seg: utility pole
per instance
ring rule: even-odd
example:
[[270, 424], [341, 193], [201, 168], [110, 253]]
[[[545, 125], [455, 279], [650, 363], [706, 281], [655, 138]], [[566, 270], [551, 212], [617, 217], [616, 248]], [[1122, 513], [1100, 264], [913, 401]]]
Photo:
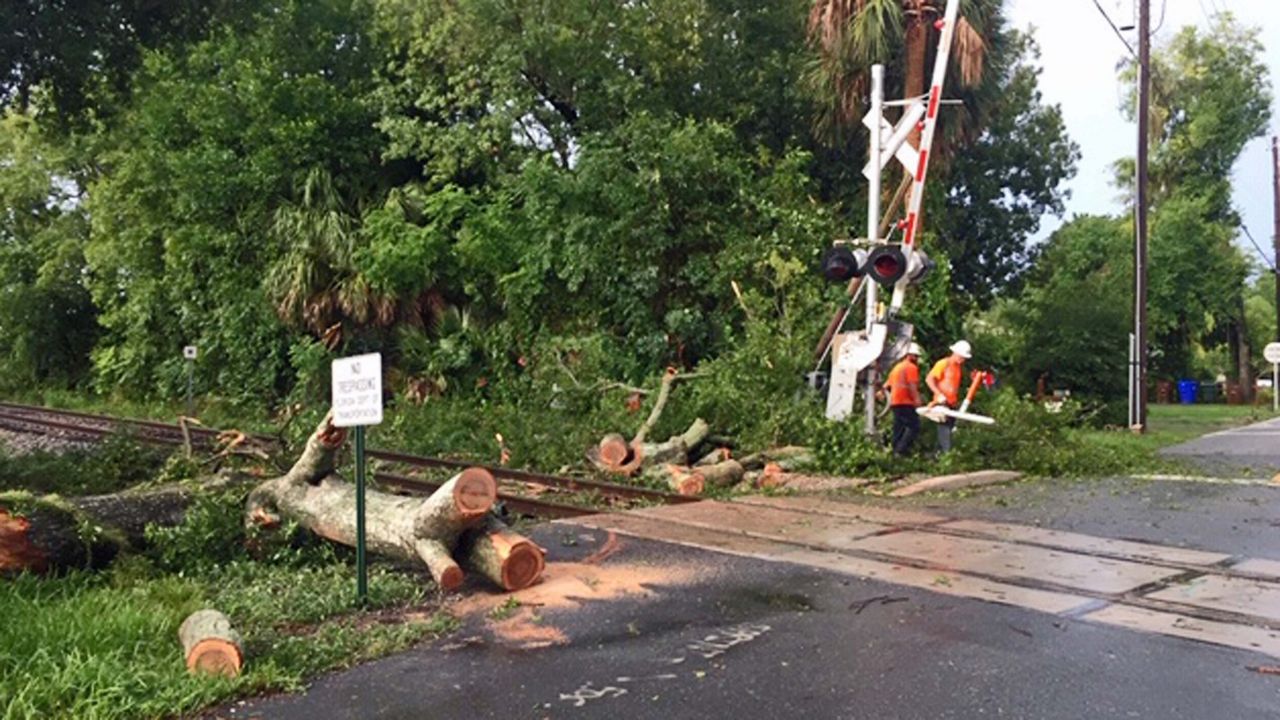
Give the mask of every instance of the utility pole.
[[1135, 262], [1135, 309], [1134, 316], [1137, 363], [1134, 397], [1133, 430], [1144, 433], [1147, 425], [1147, 376], [1148, 354], [1147, 319], [1148, 161], [1150, 98], [1150, 0], [1139, 0], [1138, 112], [1137, 182], [1135, 224], [1136, 235]]
[[[1273, 248], [1275, 253], [1273, 266], [1277, 268], [1275, 272], [1276, 286], [1275, 290], [1276, 308], [1276, 341], [1280, 343], [1280, 137], [1273, 136], [1272, 150], [1273, 162], [1273, 220], [1274, 224], [1273, 235]], [[1280, 392], [1280, 388], [1273, 388], [1273, 392]]]

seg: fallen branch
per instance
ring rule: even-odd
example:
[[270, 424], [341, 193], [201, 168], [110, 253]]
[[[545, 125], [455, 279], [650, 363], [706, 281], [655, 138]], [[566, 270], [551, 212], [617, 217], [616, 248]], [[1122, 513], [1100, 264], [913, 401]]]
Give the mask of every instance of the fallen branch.
[[[463, 572], [451, 555], [462, 532], [481, 523], [496, 500], [496, 484], [490, 472], [480, 468], [469, 468], [451, 478], [426, 499], [393, 495], [375, 491], [366, 492], [367, 547], [370, 552], [402, 559], [423, 561], [440, 587], [451, 591], [463, 582]], [[327, 415], [310, 438], [296, 464], [284, 476], [259, 484], [250, 494], [246, 509], [246, 523], [263, 527], [275, 527], [288, 517], [323, 538], [354, 547], [356, 540], [355, 487], [334, 473], [336, 451], [345, 443], [346, 431], [334, 427]]]

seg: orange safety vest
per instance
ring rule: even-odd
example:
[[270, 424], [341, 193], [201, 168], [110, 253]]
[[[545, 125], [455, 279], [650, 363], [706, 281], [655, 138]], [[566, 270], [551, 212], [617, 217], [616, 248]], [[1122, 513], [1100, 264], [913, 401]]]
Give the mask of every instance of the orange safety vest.
[[962, 381], [962, 369], [963, 361], [953, 362], [950, 357], [938, 361], [932, 368], [928, 375], [937, 381], [948, 404], [954, 406], [958, 404], [960, 388]]
[[908, 358], [904, 359], [894, 366], [887, 377], [886, 386], [890, 392], [890, 406], [915, 406], [916, 402], [910, 391], [910, 387], [919, 383], [919, 366]]

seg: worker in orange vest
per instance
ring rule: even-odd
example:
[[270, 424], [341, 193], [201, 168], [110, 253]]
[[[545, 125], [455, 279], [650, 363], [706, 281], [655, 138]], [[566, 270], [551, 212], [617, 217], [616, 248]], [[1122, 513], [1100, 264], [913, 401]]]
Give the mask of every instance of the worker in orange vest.
[[918, 364], [919, 357], [922, 353], [920, 346], [913, 342], [908, 345], [905, 357], [892, 368], [887, 377], [884, 388], [888, 394], [890, 407], [893, 413], [893, 422], [891, 445], [894, 453], [899, 456], [907, 456], [920, 432], [920, 421], [917, 409], [921, 403], [919, 388], [920, 372]]
[[[959, 395], [963, 377], [963, 363], [972, 357], [971, 344], [964, 340], [960, 340], [949, 347], [951, 355], [934, 364], [926, 378], [926, 382], [933, 395], [932, 405], [942, 405], [955, 409], [959, 403]], [[938, 444], [940, 453], [950, 452], [952, 444], [952, 434], [955, 424], [955, 418], [947, 418], [945, 422], [939, 423], [937, 432]]]

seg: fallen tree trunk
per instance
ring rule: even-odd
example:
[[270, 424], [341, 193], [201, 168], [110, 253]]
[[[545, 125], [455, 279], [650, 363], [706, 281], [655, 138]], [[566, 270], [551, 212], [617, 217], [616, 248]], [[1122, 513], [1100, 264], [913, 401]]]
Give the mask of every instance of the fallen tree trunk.
[[183, 654], [188, 672], [192, 674], [201, 673], [234, 677], [239, 675], [243, 660], [242, 639], [223, 613], [212, 609], [202, 609], [185, 618], [179, 629], [178, 634], [183, 647]]
[[238, 476], [224, 476], [198, 484], [176, 484], [104, 495], [80, 497], [39, 496], [23, 491], [0, 493], [0, 574], [55, 572], [70, 569], [95, 569], [107, 566], [121, 553], [141, 549], [145, 544], [145, 529], [148, 524], [169, 526], [181, 524], [187, 509], [199, 494], [232, 487], [243, 481]]
[[494, 515], [488, 514], [481, 525], [466, 532], [459, 545], [458, 555], [462, 563], [468, 570], [477, 572], [505, 590], [514, 591], [529, 587], [539, 579], [545, 567], [545, 551], [526, 537], [516, 533]]
[[[459, 587], [464, 574], [451, 555], [462, 531], [480, 523], [496, 501], [496, 483], [488, 470], [469, 468], [451, 478], [426, 499], [393, 495], [376, 491], [366, 491], [366, 544], [370, 552], [401, 559], [423, 561], [440, 587], [449, 590]], [[327, 416], [310, 438], [299, 460], [284, 476], [259, 484], [250, 494], [246, 510], [247, 523], [263, 527], [274, 527], [288, 517], [321, 537], [348, 546], [356, 545], [356, 507], [355, 486], [334, 473], [336, 451], [345, 443], [346, 433], [332, 426]]]

